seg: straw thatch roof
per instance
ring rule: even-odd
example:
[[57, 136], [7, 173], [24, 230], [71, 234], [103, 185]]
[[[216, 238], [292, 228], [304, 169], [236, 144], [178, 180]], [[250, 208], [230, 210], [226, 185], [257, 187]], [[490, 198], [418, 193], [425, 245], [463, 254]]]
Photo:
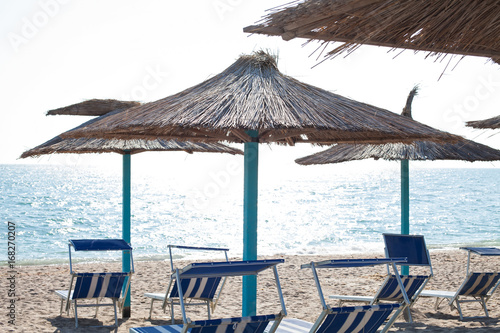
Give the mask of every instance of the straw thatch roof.
[[139, 140], [141, 139], [132, 140], [84, 138], [72, 139], [64, 139], [58, 136], [41, 145], [24, 152], [20, 158], [34, 157], [56, 153], [107, 153], [111, 152], [121, 154], [129, 153], [133, 154], [148, 151], [184, 151], [189, 153], [198, 152], [211, 152], [235, 154], [244, 154], [241, 150], [217, 143], [194, 143], [186, 141], [168, 140], [163, 140], [159, 139], [153, 140]]
[[380, 159], [391, 160], [463, 160], [472, 162], [475, 161], [491, 161], [500, 160], [500, 151], [470, 140], [464, 140], [456, 144], [446, 143], [442, 144], [433, 142], [420, 141], [409, 144], [398, 143], [377, 145], [371, 144], [338, 144], [324, 151], [308, 156], [302, 158], [296, 159], [296, 163], [303, 165], [320, 164], [339, 163], [348, 161], [368, 159], [372, 158], [376, 160]]
[[496, 129], [500, 128], [500, 114], [499, 116], [493, 117], [488, 119], [476, 121], [468, 121], [465, 126], [482, 129]]
[[64, 107], [48, 111], [46, 115], [71, 115], [94, 116], [100, 116], [115, 110], [123, 110], [135, 106], [140, 105], [140, 102], [130, 101], [122, 101], [111, 99], [93, 99], [82, 102]]
[[[296, 163], [304, 165], [337, 163], [355, 160], [360, 160], [372, 158], [378, 160], [378, 159], [393, 160], [463, 160], [472, 162], [475, 161], [491, 161], [500, 160], [500, 151], [479, 143], [470, 140], [463, 139], [454, 143], [440, 143], [428, 141], [416, 141], [411, 143], [363, 144], [338, 144], [327, 150], [312, 155], [297, 159]], [[417, 86], [410, 91], [405, 107], [403, 109], [402, 115], [411, 118], [411, 104], [414, 98], [417, 94]]]
[[[298, 81], [279, 72], [275, 59], [264, 52], [258, 52], [252, 55], [241, 56], [237, 61], [220, 74], [184, 91], [157, 101], [143, 104], [126, 110], [122, 114], [107, 117], [87, 126], [63, 134], [63, 137], [96, 137], [130, 139], [135, 138], [180, 138], [191, 141], [270, 142], [293, 145], [298, 142], [329, 144], [337, 142], [399, 142], [425, 138], [434, 139], [453, 140], [455, 137], [378, 107], [355, 101], [310, 85]], [[258, 138], [253, 139], [245, 132], [249, 130], [258, 130]]]
[[344, 43], [328, 52], [327, 57], [343, 52], [350, 53], [362, 44], [408, 49], [429, 52], [429, 55], [438, 56], [448, 53], [452, 54], [488, 57], [498, 63], [500, 59], [500, 6], [497, 0], [446, 0], [432, 1], [400, 0], [395, 1], [379, 0], [309, 0], [305, 1], [295, 1], [280, 7], [272, 9], [257, 25], [245, 27], [244, 32], [280, 36], [287, 41], [297, 37], [312, 40], [321, 40], [327, 43], [335, 41]]
[[[217, 143], [194, 143], [186, 141], [166, 140], [156, 139], [152, 140], [132, 139], [128, 140], [114, 139], [80, 138], [77, 139], [69, 138], [64, 139], [60, 136], [56, 136], [50, 140], [36, 147], [24, 152], [20, 158], [34, 157], [42, 155], [57, 153], [107, 153], [112, 152], [120, 154], [128, 153], [133, 154], [148, 151], [184, 151], [189, 153], [198, 152], [213, 152], [235, 154], [244, 154], [241, 150]], [[92, 108], [96, 107], [99, 112], [104, 112], [104, 115], [90, 120], [82, 124], [75, 128], [76, 129], [87, 126], [107, 117], [114, 115], [121, 115], [127, 104], [140, 105], [138, 102], [124, 102], [113, 100], [92, 100], [92, 103], [84, 102], [73, 105], [69, 107], [58, 109], [59, 110], [72, 108], [81, 112], [80, 114], [88, 114], [92, 113]], [[118, 105], [120, 109], [113, 109], [112, 105]]]

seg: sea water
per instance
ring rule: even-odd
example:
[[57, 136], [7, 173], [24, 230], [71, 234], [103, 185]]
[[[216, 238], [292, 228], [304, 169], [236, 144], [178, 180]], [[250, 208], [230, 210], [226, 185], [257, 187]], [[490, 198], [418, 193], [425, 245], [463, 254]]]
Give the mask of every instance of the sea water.
[[[301, 254], [338, 254], [383, 251], [382, 233], [400, 233], [400, 180], [398, 164], [389, 169], [362, 169], [352, 172], [333, 172], [327, 175], [310, 172], [259, 183], [258, 255]], [[8, 223], [16, 226], [16, 264], [48, 264], [68, 262], [68, 239], [89, 238], [122, 238], [122, 179], [120, 170], [103, 170], [97, 167], [48, 165], [0, 165], [0, 208], [2, 224], [0, 234], [4, 242], [5, 255], [0, 256], [2, 265], [6, 264]], [[165, 259], [168, 255], [167, 244], [221, 247], [229, 247], [231, 257], [242, 256], [243, 182], [241, 175], [231, 176], [232, 186], [228, 185], [222, 174], [201, 185], [179, 181], [178, 177], [136, 172], [132, 176], [132, 242], [135, 260]], [[410, 168], [410, 229], [412, 234], [423, 234], [429, 248], [457, 248], [463, 245], [500, 246], [500, 169], [494, 168]], [[82, 260], [103, 260], [107, 257], [84, 254]]]

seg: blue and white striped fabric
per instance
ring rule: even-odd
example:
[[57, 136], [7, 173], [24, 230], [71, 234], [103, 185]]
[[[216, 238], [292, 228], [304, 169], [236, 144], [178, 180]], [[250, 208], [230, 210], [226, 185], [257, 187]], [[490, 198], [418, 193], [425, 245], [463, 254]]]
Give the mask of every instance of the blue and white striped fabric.
[[[270, 321], [275, 319], [277, 315], [263, 315], [261, 316], [241, 317], [210, 320], [193, 321], [189, 326], [188, 332], [193, 333], [263, 333]], [[184, 325], [167, 325], [165, 326], [146, 327], [136, 328], [131, 328], [130, 333], [180, 333]]]
[[[221, 279], [220, 276], [216, 278], [201, 278], [181, 279], [181, 285], [184, 298], [190, 298], [212, 300], [214, 297]], [[172, 289], [169, 298], [175, 298], [179, 297], [179, 291], [178, 293], [177, 283], [175, 283]]]
[[[303, 320], [293, 318], [289, 318], [287, 319], [283, 319], [278, 327], [276, 331], [276, 333], [306, 333], [310, 332], [311, 328], [313, 327], [313, 323], [308, 322]], [[270, 322], [265, 332], [268, 332], [271, 328], [273, 322]]]
[[471, 296], [475, 297], [486, 296], [490, 289], [494, 287], [500, 278], [500, 273], [470, 273], [469, 277], [462, 287], [458, 293], [458, 295], [465, 296]]
[[381, 326], [391, 313], [392, 311], [400, 306], [399, 304], [383, 304], [381, 305], [331, 308], [327, 316], [317, 331], [317, 333], [349, 333], [353, 332], [374, 333]]
[[[385, 300], [392, 301], [403, 302], [404, 300], [399, 284], [395, 275], [393, 275], [387, 278], [385, 285], [382, 288], [379, 293], [376, 297], [376, 300]], [[426, 280], [430, 277], [426, 276], [415, 275], [402, 275], [401, 277], [404, 287], [409, 299], [411, 300], [415, 294]]]
[[86, 299], [107, 297], [110, 298], [119, 298], [121, 294], [123, 286], [126, 280], [128, 273], [76, 273], [76, 280], [75, 287], [72, 294], [72, 299]]

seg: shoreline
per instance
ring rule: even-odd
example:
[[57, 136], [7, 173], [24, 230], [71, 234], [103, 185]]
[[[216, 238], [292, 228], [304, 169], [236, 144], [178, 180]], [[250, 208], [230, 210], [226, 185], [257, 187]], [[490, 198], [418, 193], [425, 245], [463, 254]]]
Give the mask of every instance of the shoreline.
[[[62, 265], [48, 265], [16, 266], [16, 320], [14, 326], [4, 321], [0, 322], [0, 330], [18, 332], [32, 331], [55, 332], [101, 332], [109, 330], [101, 328], [88, 328], [89, 325], [112, 324], [112, 310], [106, 308], [100, 309], [97, 319], [92, 318], [93, 309], [79, 309], [79, 322], [82, 328], [74, 329], [74, 315], [59, 315], [60, 302], [53, 290], [68, 289], [70, 278], [68, 264]], [[258, 259], [279, 258], [285, 259], [285, 263], [278, 266], [278, 271], [288, 313], [288, 316], [314, 322], [322, 309], [310, 270], [300, 268], [300, 264], [328, 259], [383, 257], [383, 252], [360, 255], [299, 255], [263, 256]], [[466, 319], [460, 322], [456, 311], [451, 311], [447, 305], [442, 305], [438, 312], [434, 311], [434, 298], [420, 298], [412, 309], [414, 323], [410, 324], [398, 320], [390, 331], [419, 332], [424, 331], [435, 332], [500, 332], [500, 293], [493, 296], [488, 304], [490, 318]], [[135, 261], [135, 273], [132, 279], [132, 317], [124, 320], [119, 314], [119, 327], [117, 332], [126, 332], [132, 327], [159, 325], [166, 325], [170, 323], [169, 313], [163, 314], [159, 303], [155, 303], [152, 320], [148, 320], [150, 300], [142, 296], [146, 292], [158, 292], [166, 289], [169, 281], [170, 269], [169, 260], [146, 261]], [[385, 267], [378, 267], [355, 269], [336, 269], [320, 270], [319, 275], [325, 295], [336, 293], [371, 295], [376, 292], [385, 275]], [[429, 283], [426, 289], [456, 290], [463, 280], [467, 261], [467, 252], [460, 250], [430, 250], [435, 277]], [[233, 278], [228, 280], [213, 318], [241, 316], [241, 279]], [[258, 278], [258, 314], [279, 312], [279, 303], [276, 291], [272, 287], [266, 294], [263, 288], [268, 286], [266, 272]], [[497, 271], [500, 266], [500, 258], [472, 256], [472, 265], [479, 270]], [[86, 270], [89, 265], [100, 271], [120, 269], [120, 263], [76, 263], [73, 267], [79, 271]], [[1, 275], [0, 284], [4, 306], [7, 302], [8, 270], [0, 268]], [[206, 318], [206, 307], [188, 307], [188, 316], [193, 320]], [[465, 304], [464, 315], [468, 316], [481, 314], [479, 304]], [[183, 267], [192, 261], [176, 260], [175, 264], [179, 267]], [[419, 274], [420, 268], [411, 268], [412, 274]], [[180, 319], [180, 310], [176, 308], [176, 318]], [[6, 315], [6, 306], [2, 307]]]
[[[460, 247], [465, 246], [488, 247], [500, 247], [500, 244], [492, 244], [490, 240], [481, 242], [445, 245], [426, 245], [430, 252], [449, 251], [457, 251], [461, 252]], [[24, 260], [17, 260], [14, 265], [18, 267], [49, 266], [68, 265], [68, 255], [64, 258], [61, 258], [45, 260], [46, 259]], [[348, 253], [339, 251], [337, 252], [330, 252], [330, 256], [342, 258], [353, 256], [383, 255], [383, 250], [379, 251], [371, 250], [363, 250]], [[95, 264], [120, 263], [122, 259], [111, 258], [107, 259], [97, 258], [76, 258], [72, 258], [73, 263], [84, 264]], [[223, 260], [221, 256], [207, 256], [192, 254], [183, 256], [179, 255], [174, 255], [174, 261], [190, 260], [197, 261], [203, 260], [212, 261]], [[155, 255], [151, 257], [138, 257], [134, 255], [134, 263], [143, 262], [149, 262], [170, 261], [168, 253], [162, 255]], [[273, 258], [286, 256], [289, 257], [301, 256], [306, 257], [316, 256], [316, 254], [310, 253], [285, 253], [280, 253], [259, 255], [259, 257]], [[9, 266], [9, 261], [0, 261], [0, 269]], [[233, 256], [229, 252], [230, 259], [237, 260], [241, 260], [241, 255], [237, 254]], [[382, 242], [380, 248], [383, 249]]]

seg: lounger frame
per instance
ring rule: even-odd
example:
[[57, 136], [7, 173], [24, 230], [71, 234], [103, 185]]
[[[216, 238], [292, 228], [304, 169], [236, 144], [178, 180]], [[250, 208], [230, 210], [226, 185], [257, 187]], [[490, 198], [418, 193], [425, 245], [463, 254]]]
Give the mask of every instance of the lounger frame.
[[284, 262], [284, 259], [273, 259], [271, 260], [258, 260], [242, 261], [220, 262], [194, 263], [190, 264], [182, 269], [176, 268], [171, 278], [178, 283], [182, 283], [182, 280], [196, 278], [206, 278], [256, 275], [266, 269], [272, 269], [281, 307], [281, 311], [276, 314], [263, 315], [247, 317], [226, 318], [196, 321], [192, 321], [187, 317], [186, 310], [186, 304], [184, 300], [182, 288], [177, 288], [180, 294], [179, 300], [182, 313], [183, 325], [173, 325], [133, 328], [129, 329], [131, 333], [148, 333], [159, 332], [186, 333], [189, 331], [193, 333], [214, 332], [215, 328], [228, 333], [247, 331], [245, 326], [240, 325], [256, 324], [258, 326], [257, 330], [254, 326], [248, 332], [263, 333], [265, 328], [267, 333], [274, 333], [282, 319], [287, 314], [276, 265]]
[[[69, 261], [71, 278], [70, 282], [70, 286], [68, 290], [55, 290], [55, 294], [61, 298], [60, 314], [62, 315], [64, 303], [66, 304], [65, 311], [68, 316], [72, 305], [73, 306], [75, 318], [75, 327], [78, 328], [78, 307], [96, 307], [94, 318], [96, 318], [100, 307], [107, 306], [113, 307], [114, 313], [115, 325], [110, 327], [118, 327], [117, 305], [120, 310], [129, 290], [131, 278], [134, 271], [132, 248], [129, 244], [120, 239], [82, 239], [80, 240], [70, 240], [68, 245], [69, 249]], [[130, 256], [131, 268], [129, 272], [91, 272], [81, 273], [73, 270], [72, 255], [72, 249], [75, 251], [120, 251]], [[95, 304], [81, 303], [78, 301], [85, 300], [95, 299]], [[99, 303], [102, 298], [109, 298], [112, 303]]]
[[[321, 327], [328, 316], [337, 313], [349, 313], [377, 311], [384, 308], [391, 311], [387, 315], [388, 318], [393, 309], [397, 309], [387, 322], [381, 332], [386, 332], [392, 326], [399, 314], [407, 308], [410, 304], [410, 300], [404, 290], [403, 283], [398, 272], [396, 265], [402, 263], [406, 262], [406, 258], [378, 258], [374, 259], [352, 259], [332, 260], [317, 262], [313, 262], [301, 266], [302, 269], [307, 268], [311, 268], [318, 293], [323, 310], [309, 332], [313, 333], [319, 330], [321, 331]], [[371, 267], [377, 265], [389, 265], [394, 271], [395, 277], [399, 284], [402, 291], [403, 302], [399, 303], [378, 305], [370, 305], [358, 307], [338, 307], [334, 308], [326, 304], [320, 281], [317, 273], [317, 269], [322, 268], [364, 267]]]
[[[174, 306], [181, 305], [179, 295], [175, 278], [171, 278], [165, 293], [144, 293], [145, 297], [151, 298], [149, 316], [148, 320], [152, 318], [152, 312], [155, 301], [162, 301], [162, 306], [161, 307], [164, 313], [165, 313], [168, 306], [170, 310], [172, 324], [174, 324], [175, 320]], [[215, 310], [226, 282], [226, 278], [225, 276], [219, 288], [219, 281], [208, 281], [211, 283], [218, 289], [217, 295], [213, 294], [208, 297], [190, 296], [184, 296], [184, 302], [186, 306], [198, 306], [202, 305], [207, 307], [207, 316], [210, 321], [211, 315]], [[172, 249], [179, 249], [205, 251], [217, 251], [224, 252], [226, 262], [229, 261], [227, 252], [230, 250], [227, 248], [199, 247], [175, 245], [168, 245], [170, 259], [171, 275], [175, 272]], [[191, 283], [199, 285], [203, 283], [202, 281], [193, 281]], [[204, 293], [204, 290], [199, 290]]]
[[395, 278], [395, 275], [391, 273], [391, 267], [387, 264], [387, 276], [377, 291], [374, 296], [344, 295], [332, 295], [328, 298], [338, 300], [339, 307], [345, 302], [364, 302], [371, 305], [378, 304], [382, 301], [395, 302], [401, 303], [404, 300], [402, 295], [400, 286], [404, 286], [405, 293], [409, 296], [409, 303], [406, 309], [406, 318], [408, 322], [412, 323], [411, 309], [425, 287], [433, 276], [433, 271], [429, 252], [426, 246], [424, 236], [420, 235], [412, 235], [390, 234], [383, 234], [385, 246], [385, 252], [386, 258], [390, 258], [403, 257], [407, 258], [406, 263], [397, 263], [398, 266], [417, 266], [426, 267], [430, 270], [428, 275], [400, 275], [401, 282]]
[[[459, 314], [460, 320], [464, 320], [461, 304], [466, 303], [479, 303], [485, 314], [485, 317], [489, 317], [487, 303], [494, 293], [500, 284], [500, 272], [470, 272], [470, 264], [471, 254], [477, 254], [480, 256], [500, 256], [500, 249], [496, 248], [462, 247], [461, 249], [468, 251], [467, 267], [466, 272], [466, 277], [456, 292], [440, 290], [425, 290], [421, 293], [423, 297], [436, 297], [435, 310], [437, 311], [442, 302], [446, 299], [450, 308], [455, 307]], [[462, 297], [472, 297], [472, 299], [465, 299]]]

